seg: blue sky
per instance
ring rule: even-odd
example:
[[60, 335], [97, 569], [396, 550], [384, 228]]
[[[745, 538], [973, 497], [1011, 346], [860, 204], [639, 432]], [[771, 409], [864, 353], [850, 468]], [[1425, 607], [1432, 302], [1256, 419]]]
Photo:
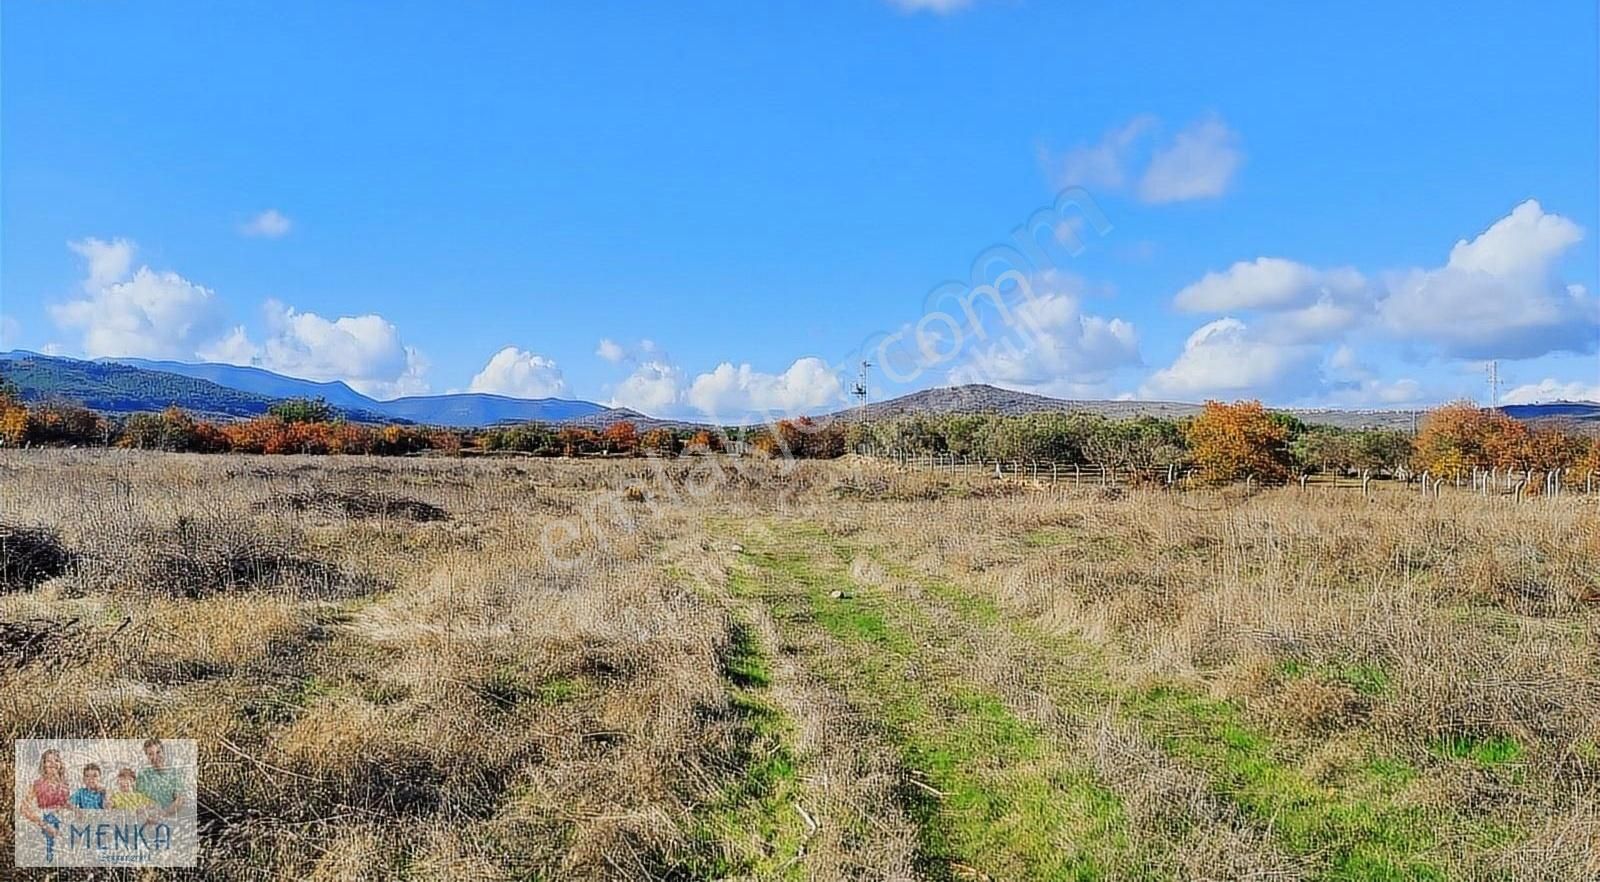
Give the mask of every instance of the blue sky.
[[[315, 379], [343, 379], [376, 396], [459, 390], [579, 397], [683, 416], [834, 407], [865, 350], [905, 380], [875, 376], [876, 395], [971, 379], [1070, 397], [1263, 398], [1274, 404], [1404, 407], [1487, 393], [1483, 361], [1498, 357], [1509, 401], [1600, 396], [1595, 5], [1591, 2], [1355, 4], [1116, 4], [859, 0], [778, 5], [535, 4], [116, 4], [17, 0], [0, 9], [0, 343], [65, 354], [236, 361]], [[940, 283], [971, 284], [971, 262], [1067, 189], [1105, 214], [1105, 230], [1063, 213], [1059, 231], [1084, 247], [1026, 268], [1027, 291], [1002, 285], [1012, 304], [960, 329], [923, 320]]]

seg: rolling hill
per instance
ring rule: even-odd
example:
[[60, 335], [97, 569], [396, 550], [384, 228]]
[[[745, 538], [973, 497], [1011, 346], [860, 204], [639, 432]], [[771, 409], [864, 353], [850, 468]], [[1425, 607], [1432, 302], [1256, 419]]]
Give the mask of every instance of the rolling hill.
[[[1125, 400], [1067, 400], [980, 384], [922, 390], [868, 405], [868, 419], [880, 419], [918, 414], [990, 413], [1012, 415], [1042, 412], [1079, 411], [1099, 414], [1113, 419], [1146, 416], [1179, 418], [1196, 414], [1203, 408], [1198, 404], [1163, 401]], [[1353, 428], [1387, 428], [1409, 430], [1426, 410], [1274, 408], [1295, 415], [1308, 424]], [[1555, 423], [1600, 428], [1600, 402], [1558, 402], [1504, 406], [1500, 409], [1514, 418], [1531, 423]], [[837, 411], [834, 416], [854, 418], [860, 410]]]
[[285, 376], [256, 367], [214, 363], [192, 363], [131, 358], [96, 359], [100, 363], [122, 364], [146, 370], [179, 375], [207, 381], [225, 387], [274, 399], [293, 398], [322, 398], [335, 408], [363, 410], [379, 413], [377, 401], [359, 393], [343, 382], [318, 382]]
[[406, 397], [382, 401], [362, 394], [342, 382], [319, 382], [288, 377], [257, 367], [209, 363], [191, 363], [134, 359], [115, 359], [117, 363], [210, 381], [222, 386], [276, 399], [321, 397], [337, 408], [371, 413], [387, 419], [424, 424], [466, 427], [529, 421], [557, 423], [589, 418], [605, 419], [612, 409], [591, 402], [553, 398], [525, 399], [481, 393], [464, 393]]
[[[1138, 400], [1068, 400], [1004, 389], [985, 383], [923, 390], [868, 405], [868, 418], [877, 419], [915, 414], [989, 413], [1012, 415], [1042, 412], [1076, 411], [1093, 413], [1116, 419], [1144, 416], [1179, 418], [1199, 413], [1202, 405], [1179, 402]], [[1380, 410], [1285, 409], [1308, 423], [1353, 428], [1378, 427], [1409, 429], [1412, 425], [1413, 411]], [[859, 411], [839, 411], [840, 416], [852, 416]]]
[[246, 418], [264, 414], [273, 402], [273, 398], [226, 387], [210, 381], [112, 363], [105, 363], [14, 352], [0, 354], [0, 375], [17, 385], [25, 401], [36, 401], [55, 398], [72, 400], [98, 411], [117, 414], [161, 410], [172, 404], [205, 417]]
[[525, 399], [478, 393], [420, 396], [380, 401], [358, 393], [342, 382], [316, 382], [287, 377], [256, 367], [128, 359], [81, 360], [19, 351], [0, 354], [0, 374], [18, 385], [26, 401], [58, 397], [80, 402], [95, 410], [117, 414], [160, 410], [172, 404], [208, 418], [247, 418], [265, 413], [273, 402], [289, 398], [322, 398], [347, 418], [364, 422], [397, 422], [463, 427], [530, 421], [604, 426], [622, 419], [637, 419], [642, 428], [659, 423], [642, 415], [589, 402], [551, 398]]

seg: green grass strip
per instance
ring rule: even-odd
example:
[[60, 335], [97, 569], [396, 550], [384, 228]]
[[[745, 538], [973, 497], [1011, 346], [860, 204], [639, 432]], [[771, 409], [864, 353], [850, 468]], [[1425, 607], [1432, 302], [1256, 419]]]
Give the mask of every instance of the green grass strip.
[[958, 878], [970, 867], [997, 879], [1095, 880], [1157, 878], [1129, 840], [1120, 800], [1036, 726], [1019, 719], [996, 697], [947, 673], [958, 660], [941, 655], [934, 626], [912, 606], [886, 602], [881, 595], [846, 578], [841, 560], [807, 536], [790, 533], [770, 546], [747, 552], [730, 585], [735, 594], [767, 603], [782, 628], [819, 628], [843, 651], [843, 667], [820, 672], [856, 704], [875, 713], [915, 778], [905, 787], [905, 802], [921, 833], [921, 871], [932, 878]]

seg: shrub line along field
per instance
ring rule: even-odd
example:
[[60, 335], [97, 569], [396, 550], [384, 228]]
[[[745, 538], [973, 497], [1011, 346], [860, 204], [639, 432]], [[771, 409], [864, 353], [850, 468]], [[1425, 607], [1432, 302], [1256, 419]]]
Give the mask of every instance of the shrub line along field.
[[1296, 489], [1067, 487], [969, 472], [908, 471], [877, 460], [478, 461], [176, 455], [119, 451], [0, 452], [0, 722], [11, 737], [191, 736], [200, 742], [204, 866], [190, 876], [209, 879], [1053, 879], [1562, 880], [1600, 877], [1600, 536], [1592, 499], [1487, 508], [1467, 494], [1303, 494]]

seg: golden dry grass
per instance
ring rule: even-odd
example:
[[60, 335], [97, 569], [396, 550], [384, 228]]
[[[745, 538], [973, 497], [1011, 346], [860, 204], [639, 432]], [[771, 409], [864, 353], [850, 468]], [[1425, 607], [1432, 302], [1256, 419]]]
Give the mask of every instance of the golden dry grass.
[[61, 574], [0, 593], [0, 621], [78, 622], [70, 640], [0, 667], [0, 728], [11, 737], [190, 736], [200, 743], [205, 879], [638, 879], [650, 878], [1585, 879], [1600, 876], [1600, 528], [1593, 499], [1494, 505], [1475, 497], [1274, 490], [1254, 494], [1053, 488], [986, 476], [909, 473], [874, 462], [803, 463], [207, 457], [120, 452], [17, 451], [0, 455], [0, 526], [50, 530], [73, 559]]

